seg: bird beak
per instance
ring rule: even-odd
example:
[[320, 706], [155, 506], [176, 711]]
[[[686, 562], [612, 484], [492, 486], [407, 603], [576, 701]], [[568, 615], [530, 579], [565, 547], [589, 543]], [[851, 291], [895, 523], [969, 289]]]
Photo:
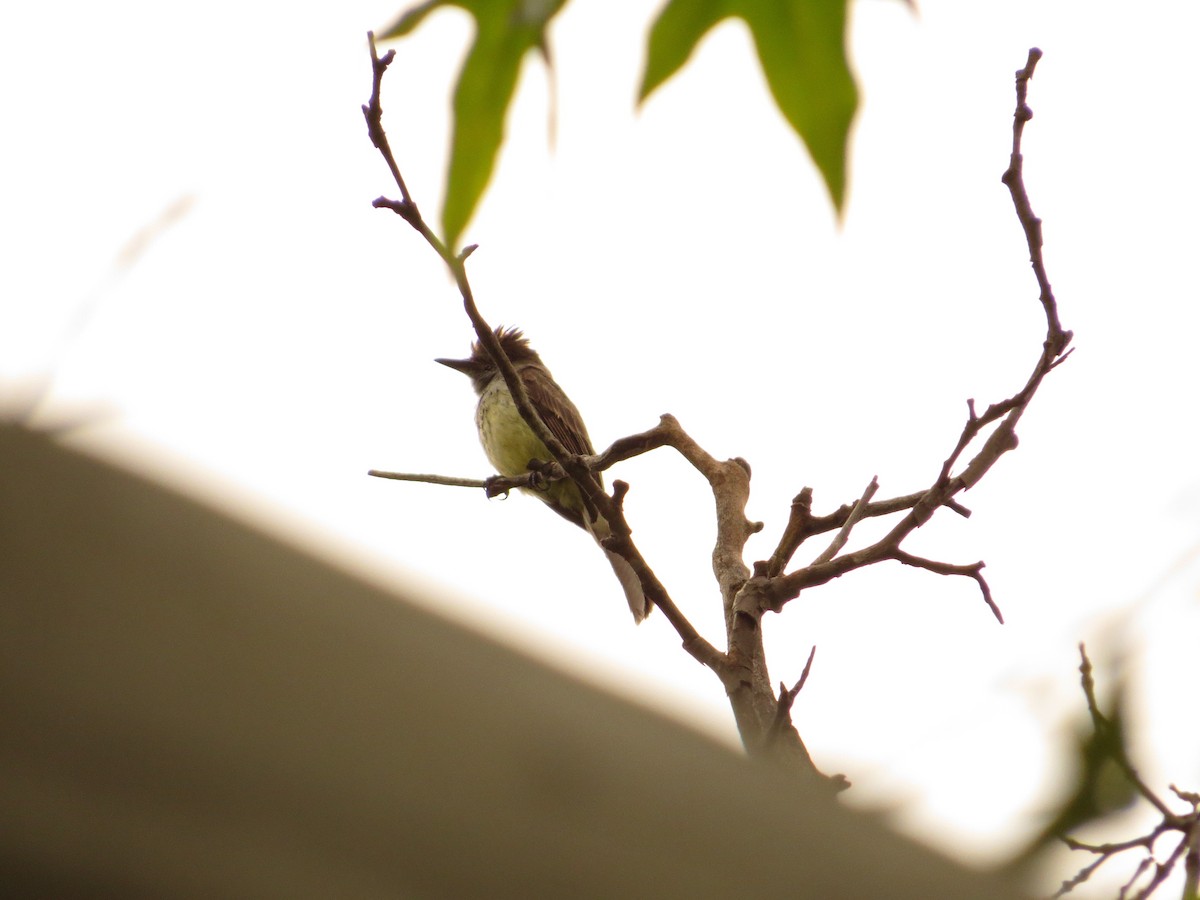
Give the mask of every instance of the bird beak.
[[460, 360], [439, 358], [434, 361], [471, 377], [477, 374], [477, 365], [473, 360], [469, 359]]

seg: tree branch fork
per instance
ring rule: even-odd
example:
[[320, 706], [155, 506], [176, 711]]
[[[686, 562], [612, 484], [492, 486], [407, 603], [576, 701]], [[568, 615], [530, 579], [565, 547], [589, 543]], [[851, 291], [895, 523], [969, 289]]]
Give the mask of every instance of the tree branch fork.
[[[748, 752], [782, 758], [800, 773], [818, 774], [791, 721], [791, 706], [813, 660], [796, 688], [775, 693], [767, 672], [760, 625], [764, 612], [779, 612], [804, 590], [880, 562], [891, 561], [940, 575], [974, 579], [986, 604], [998, 621], [1004, 622], [982, 572], [984, 563], [955, 564], [918, 557], [902, 549], [903, 540], [943, 508], [965, 518], [971, 514], [957, 497], [984, 477], [1004, 454], [1017, 447], [1016, 425], [1046, 375], [1067, 357], [1071, 334], [1062, 330], [1042, 259], [1040, 221], [1033, 215], [1023, 183], [1020, 137], [1030, 115], [1024, 93], [1040, 52], [1032, 50], [1026, 68], [1017, 73], [1018, 97], [1012, 156], [1002, 181], [1009, 187], [1028, 244], [1047, 325], [1041, 354], [1023, 388], [977, 415], [973, 399], [968, 402], [967, 420], [928, 488], [883, 500], [873, 499], [880, 486], [873, 477], [860, 498], [821, 516], [812, 512], [813, 489], [807, 486], [792, 500], [788, 517], [772, 555], [748, 568], [744, 562], [746, 542], [764, 526], [745, 517], [751, 471], [744, 459], [718, 460], [701, 447], [672, 415], [663, 415], [655, 427], [618, 439], [602, 452], [588, 457], [569, 453], [539, 418], [515, 370], [474, 300], [465, 265], [474, 245], [458, 253], [447, 247], [424, 221], [402, 177], [382, 125], [381, 82], [394, 51], [380, 58], [369, 34], [373, 75], [372, 96], [363, 109], [371, 139], [387, 163], [402, 199], [377, 198], [373, 205], [396, 213], [425, 239], [451, 272], [479, 342], [496, 363], [520, 413], [554, 458], [531, 462], [530, 471], [519, 476], [475, 479], [370, 470], [376, 477], [454, 486], [483, 487], [489, 498], [519, 487], [537, 488], [562, 478], [572, 479], [610, 525], [612, 533], [603, 546], [625, 558], [637, 575], [648, 599], [661, 609], [688, 653], [716, 674], [723, 683]], [[623, 508], [629, 485], [615, 480], [611, 495], [602, 489], [598, 475], [616, 464], [663, 447], [672, 447], [707, 480], [713, 495], [718, 531], [712, 555], [713, 572], [724, 604], [727, 648], [723, 651], [698, 633], [635, 545]], [[866, 546], [846, 551], [854, 527], [866, 518], [900, 517], [883, 538]], [[831, 543], [808, 564], [788, 569], [798, 550], [810, 539], [835, 531]]]
[[[1182, 897], [1186, 900], [1200, 896], [1200, 793], [1181, 789], [1174, 784], [1168, 786], [1178, 802], [1189, 808], [1179, 813], [1145, 782], [1129, 757], [1120, 725], [1102, 711], [1097, 699], [1093, 666], [1084, 645], [1079, 644], [1081, 683], [1095, 737], [1109, 749], [1111, 761], [1116, 765], [1135, 793], [1159, 813], [1159, 821], [1143, 835], [1124, 841], [1098, 844], [1082, 841], [1065, 834], [1056, 835], [1071, 849], [1091, 853], [1095, 858], [1062, 884], [1053, 897], [1062, 897], [1087, 881], [1104, 864], [1129, 851], [1140, 851], [1140, 859], [1132, 874], [1120, 890], [1120, 896], [1146, 900], [1170, 877], [1179, 863], [1183, 862], [1184, 882]], [[1156, 847], [1163, 838], [1168, 844], [1172, 835], [1177, 841], [1160, 863]], [[1138, 884], [1145, 877], [1146, 884]]]

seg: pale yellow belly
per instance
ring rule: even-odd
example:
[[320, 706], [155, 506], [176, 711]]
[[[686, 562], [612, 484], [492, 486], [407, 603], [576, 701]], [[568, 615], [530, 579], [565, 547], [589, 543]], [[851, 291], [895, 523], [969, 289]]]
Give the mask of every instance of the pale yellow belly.
[[489, 460], [497, 473], [511, 477], [524, 473], [531, 459], [550, 461], [552, 456], [521, 417], [507, 388], [500, 379], [496, 379], [484, 392], [477, 407], [476, 420], [482, 445]]

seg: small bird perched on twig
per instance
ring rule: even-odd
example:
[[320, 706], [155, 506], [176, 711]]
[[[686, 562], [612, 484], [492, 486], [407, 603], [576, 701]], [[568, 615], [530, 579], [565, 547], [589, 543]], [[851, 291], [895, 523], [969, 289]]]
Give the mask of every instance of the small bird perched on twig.
[[[475, 342], [468, 359], [439, 359], [435, 360], [470, 377], [479, 400], [476, 412], [476, 422], [481, 442], [491, 464], [500, 475], [514, 477], [526, 474], [532, 460], [550, 461], [554, 457], [521, 416], [499, 369], [480, 343]], [[500, 327], [494, 331], [506, 355], [518, 373], [530, 401], [542, 421], [570, 453], [593, 456], [594, 450], [582, 418], [575, 406], [560, 387], [519, 329]], [[521, 488], [540, 499], [560, 515], [589, 532], [599, 544], [612, 533], [609, 524], [587, 501], [577, 484], [568, 477], [550, 483], [542, 489]], [[627, 561], [601, 545], [623, 589], [635, 622], [640, 623], [653, 606], [645, 597], [638, 578]]]

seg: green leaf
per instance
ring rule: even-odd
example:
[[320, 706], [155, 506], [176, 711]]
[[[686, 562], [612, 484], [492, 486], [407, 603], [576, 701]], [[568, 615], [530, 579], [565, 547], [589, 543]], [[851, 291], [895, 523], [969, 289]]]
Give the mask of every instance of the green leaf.
[[751, 32], [767, 82], [780, 111], [803, 141], [824, 180], [837, 211], [842, 213], [845, 197], [847, 151], [850, 127], [859, 101], [845, 52], [846, 0], [671, 0], [652, 26], [647, 45], [646, 64], [639, 95], [639, 104], [684, 65], [704, 35], [722, 20], [732, 17], [743, 18]]
[[547, 61], [546, 27], [567, 0], [430, 0], [406, 12], [386, 30], [383, 40], [410, 34], [430, 12], [440, 6], [455, 5], [464, 9], [475, 19], [476, 35], [458, 78], [453, 101], [454, 124], [442, 217], [442, 238], [448, 246], [455, 249], [491, 178], [504, 133], [505, 118], [515, 90], [521, 64], [527, 51], [538, 50]]
[[640, 105], [656, 89], [684, 65], [703, 36], [720, 21], [733, 15], [726, 0], [674, 0], [663, 9], [651, 28], [647, 43], [646, 64], [638, 99]]

